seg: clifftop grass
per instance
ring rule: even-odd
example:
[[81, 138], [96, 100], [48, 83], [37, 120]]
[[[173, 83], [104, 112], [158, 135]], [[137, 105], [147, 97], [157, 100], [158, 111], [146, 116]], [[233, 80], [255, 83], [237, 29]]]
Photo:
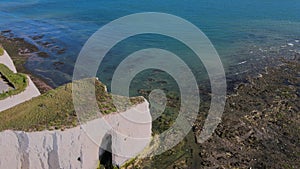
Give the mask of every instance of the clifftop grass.
[[[58, 129], [62, 129], [74, 127], [79, 125], [77, 115], [74, 109], [72, 97], [72, 82], [56, 89], [48, 91], [48, 92], [29, 101], [23, 103], [17, 106], [2, 112], [0, 112], [0, 131], [11, 129], [11, 130], [34, 131], [39, 131], [47, 129], [49, 130]], [[105, 86], [100, 82], [94, 79], [86, 79], [90, 83], [95, 83], [95, 89], [96, 97], [99, 108], [102, 113], [107, 114], [117, 111], [113, 103], [112, 99], [112, 95], [105, 91]], [[135, 98], [131, 98], [132, 103], [136, 104], [140, 103], [144, 101], [140, 96]]]
[[4, 50], [0, 45], [0, 55], [1, 57], [4, 53]]
[[0, 94], [0, 100], [2, 100], [10, 96], [18, 94], [24, 91], [26, 88], [28, 84], [28, 80], [25, 74], [15, 73], [11, 71], [8, 67], [3, 64], [0, 64], [0, 74], [12, 85], [14, 89]]

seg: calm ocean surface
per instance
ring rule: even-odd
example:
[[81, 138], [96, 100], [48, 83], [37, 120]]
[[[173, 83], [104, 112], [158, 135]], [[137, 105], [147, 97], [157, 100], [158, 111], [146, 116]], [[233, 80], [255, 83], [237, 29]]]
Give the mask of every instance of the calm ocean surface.
[[[42, 51], [46, 51], [51, 55], [49, 58], [31, 57], [26, 65], [32, 72], [44, 78], [53, 86], [57, 86], [65, 83], [71, 80], [74, 63], [82, 46], [91, 35], [102, 26], [113, 20], [126, 15], [141, 12], [161, 12], [173, 14], [183, 18], [191, 22], [200, 28], [209, 38], [216, 48], [222, 59], [227, 74], [241, 73], [239, 72], [231, 72], [230, 68], [250, 60], [257, 56], [256, 49], [274, 47], [277, 48], [290, 42], [297, 43], [297, 39], [300, 39], [300, 0], [290, 0], [286, 1], [280, 0], [213, 0], [163, 0], [165, 1], [151, 0], [136, 1], [130, 0], [116, 0], [112, 1], [94, 0], [0, 0], [0, 30], [11, 30], [17, 36], [22, 37], [39, 46]], [[100, 79], [109, 85], [110, 79], [113, 71], [120, 59], [137, 50], [147, 47], [158, 47], [170, 50], [184, 58], [188, 58], [191, 55], [186, 47], [180, 47], [181, 44], [165, 37], [153, 35], [145, 35], [131, 38], [117, 45], [107, 56], [99, 72]], [[32, 36], [43, 35], [43, 39], [33, 40]], [[195, 70], [202, 71], [194, 65]]]

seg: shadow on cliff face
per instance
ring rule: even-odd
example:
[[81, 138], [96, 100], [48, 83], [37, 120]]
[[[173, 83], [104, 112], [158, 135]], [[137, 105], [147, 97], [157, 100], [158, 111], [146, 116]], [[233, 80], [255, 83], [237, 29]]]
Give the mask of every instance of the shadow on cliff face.
[[106, 169], [113, 169], [112, 158], [112, 138], [111, 134], [106, 134], [102, 140], [101, 145], [99, 148], [99, 159], [101, 166], [104, 166], [105, 168]]

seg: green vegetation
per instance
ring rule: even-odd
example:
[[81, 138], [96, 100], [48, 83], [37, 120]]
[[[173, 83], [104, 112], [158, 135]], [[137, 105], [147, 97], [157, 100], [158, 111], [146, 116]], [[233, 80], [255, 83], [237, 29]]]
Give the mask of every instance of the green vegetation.
[[29, 70], [28, 72], [24, 65], [26, 62], [29, 56], [30, 55], [20, 55], [19, 50], [22, 50], [29, 49], [30, 52], [38, 52], [38, 48], [26, 42], [24, 39], [20, 38], [6, 38], [0, 35], [0, 42], [2, 46], [7, 52], [10, 56], [12, 60], [13, 60], [18, 72], [29, 74], [30, 74]]
[[129, 160], [127, 162], [121, 166], [121, 168], [125, 168], [125, 169], [134, 164], [134, 163], [136, 159], [137, 158], [133, 158]]
[[4, 50], [0, 45], [0, 55], [1, 57], [4, 53]]
[[97, 169], [104, 169], [106, 168], [102, 165], [100, 163]]
[[0, 74], [12, 85], [14, 89], [0, 94], [0, 100], [2, 100], [10, 96], [18, 94], [24, 91], [26, 88], [28, 84], [28, 80], [25, 74], [15, 73], [13, 72], [7, 67], [3, 64], [0, 64]]
[[100, 161], [97, 168], [98, 169], [119, 169], [119, 167], [115, 165], [113, 165], [109, 167], [105, 167], [104, 165], [100, 164]]
[[[0, 113], [0, 131], [10, 129], [14, 130], [31, 131], [39, 131], [47, 129], [51, 130], [56, 129], [61, 129], [70, 128], [79, 125], [78, 118], [76, 113], [74, 109], [72, 97], [72, 82], [56, 89], [48, 91], [48, 92], [38, 97], [32, 99], [8, 110], [4, 111]], [[97, 80], [93, 79], [86, 79], [74, 84], [85, 85], [95, 84], [95, 90], [97, 102], [99, 107], [100, 111], [106, 114], [117, 111], [113, 103], [111, 94], [107, 93], [103, 84]], [[139, 97], [134, 97], [136, 98], [131, 98], [132, 104], [135, 104], [143, 102], [143, 98]], [[96, 119], [95, 114], [90, 114], [95, 116], [91, 117]]]
[[[27, 60], [30, 55], [29, 53], [33, 53], [38, 52], [38, 48], [35, 46], [31, 44], [26, 42], [24, 39], [20, 38], [7, 38], [1, 35], [0, 36], [0, 43], [9, 55], [13, 61], [16, 68], [19, 73], [23, 73], [29, 75], [34, 84], [35, 84], [41, 93], [44, 93], [52, 89], [52, 88], [43, 81], [42, 82], [41, 78], [36, 75], [31, 74], [31, 72], [27, 70], [25, 66], [24, 66]], [[21, 55], [20, 51], [28, 51], [28, 53], [22, 54]]]

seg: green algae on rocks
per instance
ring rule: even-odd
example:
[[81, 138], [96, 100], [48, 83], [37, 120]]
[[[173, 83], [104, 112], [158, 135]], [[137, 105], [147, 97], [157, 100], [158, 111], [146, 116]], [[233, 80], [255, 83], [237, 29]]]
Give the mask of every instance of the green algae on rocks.
[[[13, 61], [16, 68], [19, 73], [23, 73], [29, 75], [34, 84], [35, 84], [41, 93], [44, 93], [52, 89], [52, 87], [45, 83], [41, 78], [36, 75], [33, 75], [27, 68], [26, 70], [25, 64], [28, 58], [32, 53], [36, 53], [40, 50], [35, 46], [27, 42], [22, 38], [7, 37], [3, 36], [3, 30], [0, 34], [0, 43], [9, 55]], [[11, 32], [12, 31], [8, 30], [5, 32], [9, 31], [10, 34]]]
[[299, 75], [300, 69], [300, 58], [292, 60], [275, 60], [281, 64], [266, 68], [265, 73], [261, 72], [261, 76], [248, 78], [247, 82], [241, 84], [235, 89], [234, 94], [228, 95], [224, 113], [221, 121], [211, 138], [202, 144], [198, 144], [195, 138], [201, 132], [206, 116], [205, 112], [206, 106], [200, 109], [200, 113], [192, 131], [187, 135], [183, 141], [173, 148], [165, 152], [160, 155], [132, 162], [126, 169], [141, 168], [164, 168], [168, 169], [195, 168], [293, 168], [299, 168], [300, 148], [299, 139], [300, 141], [300, 98], [300, 79]]

